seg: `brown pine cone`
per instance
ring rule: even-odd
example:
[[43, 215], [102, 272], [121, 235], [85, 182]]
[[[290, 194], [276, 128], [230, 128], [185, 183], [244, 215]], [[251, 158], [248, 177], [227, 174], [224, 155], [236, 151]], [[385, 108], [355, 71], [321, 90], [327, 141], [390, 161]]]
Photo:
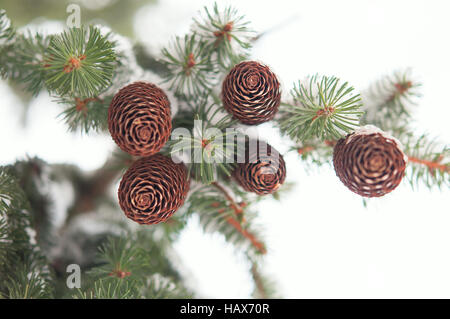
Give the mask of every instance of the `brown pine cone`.
[[259, 195], [265, 195], [275, 192], [284, 182], [286, 175], [286, 169], [284, 160], [281, 154], [274, 148], [268, 144], [261, 141], [254, 142], [250, 144], [246, 142], [245, 157], [245, 163], [238, 163], [236, 168], [232, 174], [238, 184], [242, 186], [246, 191], [253, 192]]
[[225, 79], [222, 86], [222, 98], [225, 109], [243, 124], [254, 125], [262, 123], [273, 119], [278, 110], [281, 98], [280, 85], [276, 75], [266, 66], [254, 61], [245, 61], [236, 65], [229, 73]]
[[333, 162], [336, 173], [340, 180], [352, 191], [364, 197], [380, 197], [390, 192], [396, 188], [403, 178], [407, 160], [407, 158], [400, 148], [399, 143], [395, 139], [372, 125], [367, 125], [339, 140], [334, 148], [333, 158]]
[[154, 84], [143, 82], [135, 82], [124, 87], [116, 94], [111, 102], [108, 112], [108, 125], [111, 136], [116, 143], [123, 151], [136, 156], [147, 156], [155, 154], [161, 149], [168, 140], [171, 133], [171, 116], [170, 103], [165, 93]]
[[127, 217], [140, 224], [156, 224], [165, 221], [172, 216], [179, 207], [181, 207], [187, 195], [189, 188], [189, 182], [185, 165], [183, 163], [177, 164], [173, 162], [171, 158], [158, 154], [142, 158], [135, 162], [127, 171], [122, 178], [119, 188], [118, 194], [120, 206]]

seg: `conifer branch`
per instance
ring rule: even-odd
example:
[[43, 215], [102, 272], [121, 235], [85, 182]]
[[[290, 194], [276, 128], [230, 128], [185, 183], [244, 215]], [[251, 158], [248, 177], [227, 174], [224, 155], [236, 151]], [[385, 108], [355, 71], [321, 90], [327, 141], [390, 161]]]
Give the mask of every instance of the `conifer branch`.
[[197, 213], [200, 218], [200, 222], [206, 231], [217, 231], [225, 235], [228, 241], [232, 242], [237, 246], [244, 246], [248, 252], [256, 253], [256, 255], [264, 255], [266, 252], [265, 244], [261, 241], [260, 236], [253, 227], [254, 219], [254, 214], [249, 210], [250, 206], [250, 202], [246, 200], [241, 202], [243, 204], [237, 204], [230, 193], [220, 184], [216, 183], [214, 184], [202, 186], [192, 193], [188, 200], [188, 213]]
[[297, 143], [297, 145], [290, 150], [292, 150], [298, 153], [301, 158], [306, 164], [310, 165], [321, 166], [328, 163], [331, 163], [332, 154], [334, 145], [336, 144], [336, 140], [329, 140], [321, 141], [317, 139], [301, 143]]
[[250, 270], [255, 286], [253, 293], [253, 297], [259, 299], [264, 299], [279, 298], [277, 295], [274, 283], [268, 278], [262, 274], [257, 263], [253, 262]]
[[59, 103], [68, 106], [59, 116], [67, 123], [70, 131], [80, 130], [87, 134], [92, 130], [98, 132], [107, 130], [108, 126], [107, 117], [109, 105], [112, 99], [112, 96], [98, 97], [100, 96], [95, 96], [82, 99], [78, 97], [63, 97], [58, 100]]
[[217, 79], [217, 75], [218, 71], [211, 60], [211, 55], [205, 42], [199, 41], [199, 37], [194, 33], [191, 35], [186, 35], [183, 39], [176, 37], [174, 42], [167, 48], [164, 48], [162, 52], [165, 58], [162, 61], [170, 71], [166, 74], [165, 81], [170, 83], [170, 89], [173, 89], [177, 96], [183, 96], [189, 99], [197, 97], [213, 87]]
[[[230, 217], [226, 217], [226, 221], [239, 232], [243, 236], [250, 241], [253, 246], [259, 253], [264, 254], [267, 252], [264, 244], [251, 232], [243, 228], [240, 222], [233, 218], [234, 217], [228, 216]], [[221, 209], [217, 211], [221, 214], [225, 213], [225, 210]]]
[[113, 280], [103, 279], [96, 280], [93, 285], [93, 288], [84, 290], [77, 290], [77, 294], [72, 297], [78, 299], [135, 299], [139, 298], [139, 296], [135, 281], [124, 281], [124, 279]]
[[52, 289], [50, 285], [50, 274], [46, 259], [28, 232], [31, 228], [31, 220], [28, 211], [30, 207], [24, 192], [20, 187], [16, 178], [12, 175], [11, 170], [0, 166], [0, 237], [2, 240], [0, 242], [0, 263], [0, 297], [13, 298], [44, 298], [52, 296]]
[[425, 134], [423, 134], [418, 137], [413, 133], [406, 130], [399, 130], [397, 133], [397, 138], [403, 143], [408, 159], [408, 165], [406, 173], [406, 176], [412, 186], [417, 185], [421, 182], [430, 188], [433, 186], [450, 186], [450, 150], [447, 145], [442, 146], [435, 141], [431, 139]]
[[294, 102], [294, 104], [282, 103], [280, 110], [280, 116], [278, 123], [281, 131], [295, 141], [307, 141], [316, 138], [321, 140], [330, 139], [339, 139], [357, 127], [359, 123], [359, 119], [362, 114], [359, 110], [361, 106], [361, 100], [359, 95], [353, 95], [353, 87], [349, 87], [347, 82], [341, 84], [339, 79], [335, 77], [319, 76], [315, 75], [297, 84], [291, 92]]
[[52, 240], [52, 232], [53, 224], [51, 216], [51, 202], [50, 195], [47, 191], [51, 177], [49, 171], [50, 166], [39, 158], [34, 157], [19, 161], [8, 167], [17, 179], [17, 181], [24, 193], [30, 206], [29, 210], [31, 225], [36, 233], [35, 237], [38, 244], [43, 251], [47, 252]]
[[26, 90], [36, 96], [45, 86], [45, 68], [47, 65], [44, 58], [49, 42], [49, 38], [37, 33], [33, 34], [30, 32], [26, 34], [16, 34], [14, 38], [6, 45], [0, 49], [0, 72], [3, 77], [12, 80], [25, 87]]
[[141, 290], [142, 296], [148, 299], [189, 299], [193, 297], [193, 294], [186, 289], [187, 288], [181, 286], [176, 283], [170, 278], [164, 277], [158, 274], [155, 274], [146, 280], [145, 284]]
[[246, 58], [251, 47], [251, 41], [255, 34], [255, 32], [249, 28], [249, 22], [245, 21], [245, 17], [238, 14], [237, 10], [230, 6], [220, 9], [215, 2], [212, 10], [207, 7], [204, 8], [204, 14], [194, 20], [193, 32], [199, 34], [201, 40], [206, 42], [209, 51], [215, 54], [214, 59], [219, 67], [226, 71]]
[[[224, 114], [223, 110], [214, 102], [210, 101], [208, 96], [202, 96], [195, 106], [191, 106], [191, 111], [181, 113], [182, 118], [187, 118], [194, 119], [194, 123], [187, 123], [190, 133], [189, 135], [175, 136], [172, 133], [172, 140], [167, 143], [170, 154], [176, 154], [181, 158], [186, 155], [189, 159], [188, 164], [189, 171], [195, 180], [200, 180], [203, 184], [208, 184], [216, 180], [219, 171], [229, 176], [231, 171], [235, 156], [235, 140], [230, 142], [228, 141], [235, 132], [224, 132], [225, 128], [230, 127], [236, 122], [229, 114]], [[175, 117], [174, 122], [174, 127], [182, 124]]]
[[212, 182], [211, 185], [212, 185], [222, 192], [222, 193], [225, 197], [230, 203], [230, 205], [236, 215], [239, 216], [243, 213], [243, 206], [244, 208], [246, 204], [243, 202], [242, 202], [238, 205], [234, 200], [233, 198], [227, 191], [224, 187], [217, 182]]
[[34, 34], [16, 34], [11, 27], [6, 28], [6, 16], [3, 10], [0, 16], [1, 37], [9, 37], [4, 45], [0, 45], [0, 73], [4, 78], [8, 78], [22, 85], [35, 95], [45, 87], [52, 93], [57, 93], [58, 102], [70, 105], [61, 115], [68, 124], [71, 131], [79, 128], [86, 133], [92, 129], [97, 130], [104, 130], [107, 125], [107, 110], [111, 97], [99, 97], [99, 94], [111, 85], [114, 68], [118, 62], [114, 49], [115, 43], [108, 40], [109, 34], [102, 36], [99, 29], [94, 26], [70, 29], [59, 35], [45, 36], [38, 33]]
[[102, 91], [111, 85], [116, 57], [113, 43], [108, 40], [108, 36], [103, 36], [98, 28], [91, 26], [87, 28], [83, 26], [80, 28], [73, 28], [63, 32], [62, 34], [51, 37], [46, 56], [46, 84], [49, 90], [60, 96], [66, 96], [77, 97], [81, 99], [97, 96]]
[[411, 156], [408, 157], [408, 161], [412, 163], [415, 163], [427, 166], [432, 175], [435, 170], [438, 170], [443, 173], [447, 173], [450, 172], [450, 164], [445, 164], [441, 163], [443, 157], [441, 154], [437, 160], [426, 160], [418, 158]]
[[[100, 249], [98, 261], [99, 265], [90, 270], [89, 274], [93, 279], [91, 284], [79, 290], [74, 297], [86, 299], [99, 299], [160, 298], [187, 298], [191, 296], [188, 290], [181, 286], [174, 283], [174, 279], [180, 279], [177, 274], [173, 275], [170, 271], [173, 269], [169, 266], [165, 252], [161, 250], [161, 246], [156, 246], [151, 236], [148, 235], [143, 232], [138, 232], [134, 234], [128, 232], [123, 236], [114, 238], [110, 237], [107, 241]], [[162, 264], [157, 262], [157, 260], [163, 260]]]
[[6, 12], [4, 9], [0, 9], [0, 47], [4, 45], [10, 41], [15, 35], [15, 31], [13, 27], [9, 18], [7, 17]]
[[397, 71], [390, 75], [384, 76], [373, 84], [362, 94], [364, 104], [363, 109], [365, 112], [361, 120], [362, 124], [371, 124], [376, 126], [385, 131], [392, 131], [409, 124], [412, 109], [417, 105], [417, 100], [421, 95], [419, 91], [421, 84], [414, 80], [411, 69]]

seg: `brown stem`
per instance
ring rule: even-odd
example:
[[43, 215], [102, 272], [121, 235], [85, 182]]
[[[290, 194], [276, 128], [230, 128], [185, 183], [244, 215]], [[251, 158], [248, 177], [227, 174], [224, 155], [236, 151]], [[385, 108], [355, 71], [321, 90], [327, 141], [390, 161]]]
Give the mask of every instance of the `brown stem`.
[[389, 103], [393, 101], [398, 97], [404, 95], [412, 86], [412, 82], [410, 81], [408, 81], [404, 83], [398, 82], [400, 83], [395, 83], [394, 86], [396, 90], [393, 94], [393, 95], [388, 98], [386, 102], [387, 103]]
[[252, 276], [255, 284], [255, 289], [258, 295], [257, 297], [262, 299], [266, 299], [268, 298], [265, 287], [263, 282], [262, 277], [257, 268], [256, 264], [252, 264], [251, 271]]
[[[305, 147], [298, 148], [297, 151], [300, 155], [310, 152], [316, 149], [316, 147], [312, 146], [303, 146]], [[324, 143], [326, 146], [333, 147], [336, 143], [336, 141], [330, 140], [325, 140]]]
[[[242, 203], [241, 205], [236, 204], [236, 203], [232, 197], [226, 190], [225, 188], [216, 182], [213, 182], [212, 185], [222, 192], [226, 198], [230, 203], [230, 207], [233, 209], [236, 214], [236, 215], [241, 214], [243, 213], [243, 209], [241, 207]], [[243, 205], [245, 205], [244, 203]]]
[[120, 278], [122, 279], [128, 276], [131, 276], [131, 272], [121, 269], [121, 265], [119, 264], [117, 264], [114, 270], [109, 273], [108, 275], [114, 277]]
[[85, 112], [87, 111], [86, 107], [88, 103], [94, 101], [98, 101], [103, 102], [103, 100], [98, 97], [95, 97], [83, 99], [83, 100], [77, 97], [75, 99], [76, 106], [76, 110]]
[[442, 172], [449, 172], [450, 170], [450, 166], [447, 164], [442, 164], [437, 161], [430, 161], [421, 159], [416, 157], [410, 156], [408, 158], [409, 162], [425, 165], [427, 166], [430, 172], [432, 172], [436, 169], [440, 170]]
[[82, 61], [86, 59], [86, 57], [85, 55], [81, 55], [77, 57], [71, 57], [63, 68], [64, 73], [69, 73], [73, 71], [74, 69], [78, 69], [81, 67]]
[[[255, 235], [250, 232], [242, 227], [241, 223], [237, 220], [230, 216], [225, 219], [231, 225], [253, 244], [252, 245], [261, 253], [265, 255], [266, 251], [264, 244], [257, 239]], [[244, 213], [242, 207], [245, 207], [245, 203], [236, 204], [236, 203], [232, 197], [223, 186], [216, 182], [214, 182], [211, 184], [224, 194], [225, 198], [230, 202], [230, 206], [234, 211], [236, 215]], [[226, 211], [223, 209], [219, 209], [218, 213], [223, 213]]]
[[315, 148], [311, 146], [307, 146], [299, 148], [298, 147], [297, 151], [299, 154], [300, 155], [313, 151]]
[[[226, 218], [226, 221], [242, 234], [245, 238], [247, 238], [258, 251], [262, 254], [266, 254], [266, 250], [265, 245], [256, 238], [255, 235], [243, 228], [239, 222], [235, 219], [230, 216]], [[225, 211], [223, 210], [219, 210], [219, 213], [223, 213]]]

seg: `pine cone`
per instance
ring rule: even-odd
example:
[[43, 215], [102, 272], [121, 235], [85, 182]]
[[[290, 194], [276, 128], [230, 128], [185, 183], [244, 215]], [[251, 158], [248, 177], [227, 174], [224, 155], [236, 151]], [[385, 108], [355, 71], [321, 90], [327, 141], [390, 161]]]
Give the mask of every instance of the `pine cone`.
[[286, 176], [286, 169], [284, 160], [281, 154], [275, 149], [268, 144], [261, 141], [254, 142], [253, 144], [246, 143], [245, 158], [245, 163], [238, 163], [236, 168], [232, 174], [238, 184], [242, 186], [246, 191], [253, 192], [259, 195], [265, 195], [275, 192], [284, 181]]
[[364, 197], [380, 197], [390, 192], [396, 188], [403, 178], [407, 160], [399, 145], [401, 145], [395, 139], [372, 125], [367, 125], [339, 140], [334, 148], [333, 159], [334, 167], [337, 175], [342, 182], [352, 191]]
[[225, 79], [222, 86], [222, 98], [225, 109], [243, 124], [254, 125], [262, 123], [273, 119], [278, 110], [280, 103], [281, 95], [279, 87], [280, 85], [276, 75], [266, 66], [254, 61], [246, 61], [238, 64], [231, 70]]
[[108, 125], [111, 136], [116, 143], [123, 151], [136, 156], [147, 156], [155, 154], [161, 149], [168, 140], [171, 133], [171, 116], [170, 103], [165, 93], [154, 84], [142, 82], [135, 82], [124, 87], [116, 94], [111, 102], [108, 112]]
[[120, 206], [127, 217], [140, 224], [156, 224], [165, 221], [172, 216], [179, 207], [181, 207], [187, 195], [189, 188], [189, 184], [186, 167], [183, 163], [177, 164], [173, 162], [170, 158], [160, 154], [156, 154], [149, 157], [142, 158], [135, 162], [127, 171], [122, 178], [119, 188], [118, 194]]

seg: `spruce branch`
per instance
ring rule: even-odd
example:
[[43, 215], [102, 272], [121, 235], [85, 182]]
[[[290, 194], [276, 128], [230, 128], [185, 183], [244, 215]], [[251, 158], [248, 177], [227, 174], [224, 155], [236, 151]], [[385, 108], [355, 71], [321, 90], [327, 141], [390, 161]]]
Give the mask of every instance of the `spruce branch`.
[[113, 50], [114, 43], [108, 41], [109, 34], [105, 36], [100, 35], [99, 30], [93, 27], [83, 29], [72, 29], [60, 35], [45, 37], [38, 33], [16, 34], [7, 45], [0, 47], [0, 71], [3, 76], [25, 86], [26, 89], [36, 95], [47, 85], [49, 90], [61, 94], [57, 101], [70, 106], [60, 115], [68, 124], [70, 130], [80, 129], [86, 133], [91, 130], [104, 130], [107, 126], [107, 108], [111, 97], [101, 97], [94, 95], [84, 98], [82, 94], [91, 94], [104, 89], [109, 85], [112, 77], [113, 63], [117, 59]]
[[200, 39], [195, 33], [191, 35], [187, 35], [183, 38], [177, 37], [168, 47], [163, 49], [162, 53], [165, 57], [162, 61], [170, 71], [165, 75], [165, 81], [170, 83], [170, 89], [174, 91], [177, 96], [184, 96], [189, 99], [197, 97], [207, 90], [210, 90], [216, 82], [216, 75], [218, 71], [211, 61], [206, 43], [198, 40]]
[[114, 49], [114, 44], [108, 40], [108, 35], [103, 36], [98, 28], [91, 26], [88, 28], [84, 27], [78, 28], [73, 28], [58, 35], [52, 36], [46, 57], [46, 84], [49, 90], [60, 96], [70, 96], [82, 99], [96, 96], [102, 91], [110, 86], [114, 70], [115, 62], [117, 58]]
[[299, 81], [291, 92], [294, 102], [294, 104], [282, 103], [280, 110], [280, 116], [278, 123], [281, 131], [295, 141], [306, 141], [315, 138], [322, 140], [329, 139], [339, 139], [357, 127], [359, 123], [359, 119], [362, 114], [359, 110], [361, 106], [361, 100], [359, 95], [353, 95], [353, 87], [350, 87], [347, 82], [343, 83], [337, 78], [333, 76], [331, 77], [315, 75], [306, 79], [305, 81]]
[[269, 278], [268, 278], [261, 272], [257, 263], [253, 262], [251, 268], [251, 274], [255, 285], [253, 293], [253, 297], [257, 299], [266, 299], [279, 298], [276, 292], [275, 285], [273, 281]]
[[79, 290], [75, 297], [84, 298], [114, 298], [186, 298], [190, 296], [187, 290], [180, 284], [175, 284], [174, 280], [180, 280], [179, 275], [172, 268], [167, 258], [164, 246], [154, 240], [152, 235], [148, 235], [148, 232], [139, 231], [134, 233], [126, 232], [119, 237], [110, 237], [100, 249], [98, 259], [98, 265], [87, 273], [94, 279], [89, 285]]
[[4, 9], [0, 9], [0, 47], [4, 45], [10, 41], [15, 35], [15, 31], [13, 27], [9, 18], [7, 17], [6, 12]]
[[135, 299], [139, 298], [139, 294], [136, 281], [122, 280], [112, 280], [108, 278], [103, 278], [105, 279], [100, 279], [94, 282], [93, 288], [84, 290], [78, 289], [76, 295], [73, 295], [73, 298], [78, 299]]
[[16, 220], [12, 220], [16, 223], [26, 223], [26, 219], [22, 218], [21, 214], [22, 206], [26, 204], [26, 198], [24, 193], [13, 176], [11, 172], [3, 167], [0, 167], [0, 239], [1, 237], [0, 246], [0, 266], [3, 270], [7, 264], [9, 255], [14, 253], [15, 248], [13, 244], [16, 238], [21, 238], [21, 241], [26, 241], [27, 238], [25, 234], [10, 228], [10, 215], [18, 213]]
[[450, 164], [445, 164], [441, 163], [442, 160], [444, 156], [443, 155], [444, 153], [448, 153], [448, 149], [446, 149], [441, 153], [440, 153], [438, 157], [433, 160], [426, 160], [418, 158], [411, 156], [407, 158], [410, 162], [419, 164], [427, 166], [428, 170], [430, 170], [433, 175], [436, 169], [437, 170], [443, 173], [448, 173], [450, 170]]
[[31, 220], [29, 212], [30, 206], [25, 195], [11, 169], [0, 167], [0, 239], [0, 247], [2, 251], [0, 254], [0, 297], [15, 298], [44, 298], [52, 296], [51, 278], [46, 259], [42, 254], [38, 246], [34, 243], [34, 239], [29, 232], [31, 228]]
[[[185, 156], [189, 157], [188, 168], [194, 179], [199, 180], [203, 183], [208, 184], [216, 180], [218, 171], [222, 172], [229, 176], [231, 171], [235, 156], [235, 140], [230, 142], [232, 136], [235, 132], [228, 132], [223, 130], [232, 126], [236, 121], [232, 119], [229, 114], [225, 114], [215, 102], [210, 102], [208, 96], [202, 96], [196, 106], [191, 106], [190, 114], [189, 118], [194, 119], [194, 124], [187, 124], [191, 126], [189, 135], [174, 136], [172, 133], [172, 140], [167, 143], [170, 154], [177, 154], [181, 157]], [[179, 121], [174, 118], [174, 122]], [[177, 126], [182, 123], [176, 123]], [[186, 113], [181, 114], [186, 115]]]
[[185, 288], [179, 285], [173, 281], [173, 279], [162, 276], [159, 274], [155, 274], [146, 279], [145, 283], [141, 289], [141, 294], [143, 298], [150, 299], [189, 299], [193, 297], [192, 293]]
[[70, 131], [75, 131], [79, 130], [87, 134], [91, 131], [105, 131], [108, 127], [107, 117], [109, 105], [112, 99], [112, 96], [108, 96], [102, 97], [96, 96], [82, 99], [77, 97], [64, 97], [58, 100], [58, 102], [68, 106], [59, 116], [67, 123]]
[[[228, 216], [225, 220], [233, 227], [244, 237], [251, 242], [252, 246], [256, 249], [258, 253], [262, 254], [266, 254], [266, 249], [264, 243], [259, 240], [254, 234], [242, 226], [242, 224], [232, 216]], [[217, 210], [220, 214], [224, 214], [226, 212], [222, 209]]]
[[14, 265], [14, 273], [8, 276], [4, 283], [8, 293], [6, 297], [10, 299], [31, 299], [52, 298], [52, 288], [49, 282], [48, 268], [41, 269], [45, 272], [40, 273], [40, 266], [35, 260], [35, 259], [39, 261], [42, 258], [38, 252], [32, 252], [31, 254], [27, 255], [25, 260]]
[[432, 139], [426, 134], [418, 136], [409, 131], [397, 132], [398, 139], [403, 143], [405, 150], [404, 150], [408, 157], [408, 162], [407, 169], [405, 174], [411, 185], [411, 186], [418, 185], [420, 181], [425, 185], [430, 188], [435, 185], [439, 187], [444, 186], [450, 187], [450, 150], [447, 145], [443, 146]]
[[35, 157], [17, 161], [9, 167], [16, 177], [19, 184], [25, 195], [30, 206], [29, 212], [30, 214], [30, 223], [36, 233], [36, 240], [39, 246], [44, 252], [48, 251], [52, 241], [52, 230], [53, 226], [51, 210], [52, 204], [48, 189], [51, 178], [50, 173], [52, 167], [40, 159]]
[[242, 220], [243, 213], [243, 209], [246, 205], [246, 203], [244, 202], [239, 203], [239, 205], [235, 202], [233, 198], [224, 187], [217, 182], [214, 182], [210, 184], [212, 185], [218, 189], [225, 197], [228, 201], [230, 206], [234, 211], [235, 215], [241, 220]]
[[318, 139], [315, 139], [304, 142], [299, 142], [289, 150], [296, 152], [307, 166], [308, 168], [319, 167], [323, 165], [332, 163], [333, 148], [336, 143], [336, 140], [326, 140], [322, 141]]
[[140, 247], [134, 246], [132, 242], [123, 237], [111, 238], [100, 248], [99, 259], [101, 265], [90, 272], [99, 277], [115, 277], [121, 279], [128, 277], [135, 278], [137, 273], [146, 266], [147, 261], [143, 255]]
[[254, 228], [254, 215], [249, 208], [250, 201], [242, 201], [237, 205], [229, 191], [226, 191], [224, 187], [217, 183], [209, 185], [203, 185], [191, 194], [188, 200], [188, 213], [198, 213], [201, 224], [206, 231], [220, 232], [225, 235], [226, 239], [230, 242], [239, 247], [243, 247], [247, 252], [257, 256], [264, 255], [266, 252], [265, 244], [261, 241], [261, 237]]
[[371, 85], [362, 95], [364, 104], [363, 109], [365, 113], [360, 121], [364, 124], [373, 124], [385, 131], [394, 130], [400, 127], [408, 125], [413, 107], [417, 105], [417, 100], [421, 95], [419, 90], [422, 85], [413, 78], [411, 69], [397, 71], [392, 74], [384, 76]]
[[206, 42], [210, 51], [215, 53], [215, 60], [220, 67], [226, 70], [245, 59], [248, 55], [248, 52], [251, 47], [252, 38], [255, 36], [255, 32], [249, 28], [249, 22], [245, 20], [244, 16], [239, 14], [235, 8], [228, 6], [220, 10], [216, 2], [212, 8], [204, 7], [203, 15], [198, 18], [194, 19], [193, 31], [199, 34], [202, 40]]
[[33, 33], [29, 32], [25, 34], [17, 34], [9, 44], [0, 49], [0, 71], [3, 77], [14, 81], [25, 87], [27, 91], [31, 92], [33, 95], [37, 95], [45, 86], [45, 69], [46, 65], [45, 58], [45, 53], [49, 44], [49, 38], [39, 33]]

